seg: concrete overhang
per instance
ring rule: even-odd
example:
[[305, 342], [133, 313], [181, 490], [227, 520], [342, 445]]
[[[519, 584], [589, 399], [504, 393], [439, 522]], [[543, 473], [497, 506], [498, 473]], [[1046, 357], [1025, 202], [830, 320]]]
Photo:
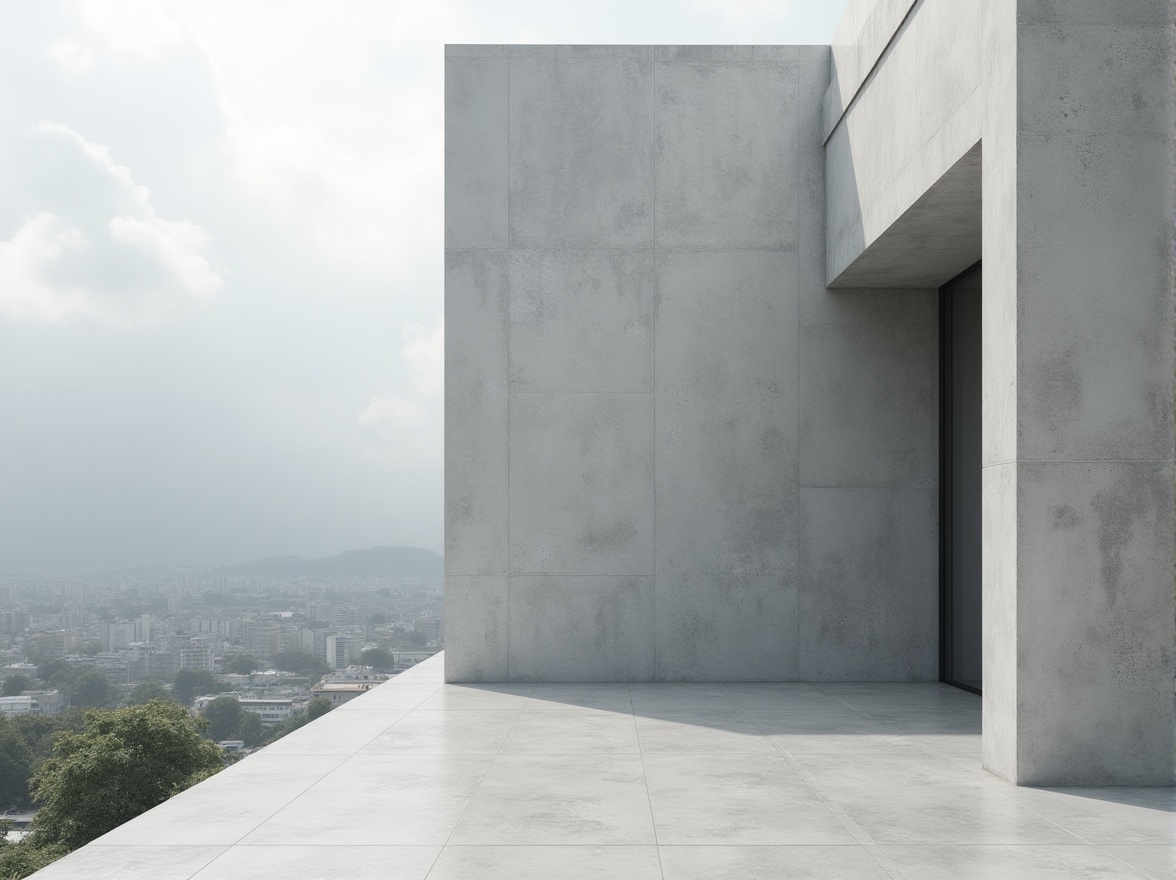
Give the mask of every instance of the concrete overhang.
[[981, 258], [982, 207], [981, 202], [981, 144], [977, 143], [950, 168], [904, 213], [827, 285], [831, 288], [932, 288], [940, 286]]

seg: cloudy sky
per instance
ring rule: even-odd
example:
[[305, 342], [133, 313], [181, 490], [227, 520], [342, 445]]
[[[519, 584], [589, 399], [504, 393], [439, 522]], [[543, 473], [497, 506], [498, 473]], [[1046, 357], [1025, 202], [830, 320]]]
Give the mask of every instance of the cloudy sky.
[[662, 43], [828, 43], [845, 0], [223, 0], [50, 2], [9, 0], [0, 5], [0, 572], [109, 569], [131, 565], [232, 563], [277, 554], [320, 556], [377, 544], [442, 546], [442, 327], [443, 47], [444, 42]]

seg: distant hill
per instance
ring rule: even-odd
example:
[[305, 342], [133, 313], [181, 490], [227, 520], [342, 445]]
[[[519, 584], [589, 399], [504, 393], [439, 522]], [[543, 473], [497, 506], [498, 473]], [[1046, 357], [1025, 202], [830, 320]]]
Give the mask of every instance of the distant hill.
[[432, 550], [408, 547], [375, 547], [367, 549], [348, 551], [332, 557], [316, 559], [308, 559], [297, 556], [279, 556], [223, 568], [226, 574], [278, 577], [294, 577], [308, 575], [331, 577], [399, 577], [404, 576], [441, 577], [443, 573], [443, 557]]

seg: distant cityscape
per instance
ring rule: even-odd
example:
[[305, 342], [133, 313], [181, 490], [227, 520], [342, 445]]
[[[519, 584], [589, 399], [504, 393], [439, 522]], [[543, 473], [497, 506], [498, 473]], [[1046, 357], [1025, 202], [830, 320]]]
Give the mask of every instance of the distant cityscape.
[[0, 575], [0, 677], [4, 682], [0, 716], [61, 713], [72, 707], [123, 705], [141, 696], [164, 692], [198, 712], [216, 697], [231, 696], [270, 729], [304, 712], [310, 700], [321, 695], [335, 705], [440, 651], [444, 642], [442, 556], [418, 548], [379, 547], [316, 560], [285, 556], [229, 567], [146, 568], [81, 576]]

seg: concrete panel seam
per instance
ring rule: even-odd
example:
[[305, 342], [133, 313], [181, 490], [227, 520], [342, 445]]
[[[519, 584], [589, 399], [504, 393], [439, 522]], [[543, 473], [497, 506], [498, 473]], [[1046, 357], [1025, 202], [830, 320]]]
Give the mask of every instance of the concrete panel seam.
[[652, 172], [653, 179], [652, 235], [653, 265], [653, 326], [651, 343], [652, 355], [651, 387], [653, 396], [652, 405], [652, 431], [653, 435], [652, 464], [653, 471], [652, 492], [652, 538], [653, 580], [651, 600], [652, 680], [658, 681], [657, 578], [657, 539], [658, 527], [657, 504], [657, 400], [658, 396], [657, 369], [657, 343], [660, 306], [660, 293], [658, 259], [658, 150], [660, 135], [657, 82], [659, 65], [655, 59], [651, 73], [651, 100], [653, 120]]
[[506, 205], [507, 231], [507, 254], [506, 267], [507, 289], [506, 352], [506, 443], [507, 447], [506, 466], [507, 511], [506, 522], [506, 542], [507, 546], [506, 563], [506, 590], [505, 629], [506, 648], [505, 677], [508, 682], [512, 680], [510, 667], [511, 657], [511, 615], [510, 610], [511, 588], [511, 495], [510, 448], [511, 420], [510, 416], [511, 336], [510, 305], [513, 225], [511, 215], [511, 140], [510, 136], [511, 98], [511, 51], [507, 47], [507, 90], [506, 113], [507, 145], [506, 156], [507, 170]]
[[[822, 145], [826, 144], [829, 139], [856, 102], [858, 97], [872, 79], [874, 74], [888, 54], [891, 47], [908, 22], [912, 18], [916, 6], [922, 6], [922, 0], [911, 0], [910, 4], [883, 47], [878, 51], [868, 71], [858, 77], [858, 81], [848, 101], [842, 100], [842, 109], [836, 120], [830, 125], [829, 120], [823, 120], [826, 131], [822, 140]], [[839, 80], [835, 78], [829, 87], [839, 86]], [[858, 35], [858, 42], [861, 42], [861, 31]]]
[[[796, 397], [796, 423], [795, 485], [797, 489], [797, 505], [799, 519], [799, 490], [801, 482], [801, 456], [800, 433], [802, 401], [803, 396], [800, 392], [801, 374], [801, 346], [799, 342], [801, 325], [801, 303], [803, 299], [801, 263], [803, 250], [800, 246], [801, 230], [800, 204], [804, 185], [801, 159], [805, 146], [802, 142], [796, 152], [796, 178], [798, 182], [796, 193], [796, 227], [797, 245], [796, 278], [797, 302], [796, 320], [797, 324], [796, 369], [797, 392]], [[795, 587], [797, 594], [797, 603], [795, 617], [796, 669], [798, 678], [802, 667], [800, 654], [802, 643], [800, 600], [801, 587], [800, 580], [803, 569], [800, 558], [801, 529], [798, 525], [794, 532], [793, 554], [796, 561]], [[795, 79], [797, 93], [796, 104], [796, 131], [801, 134], [804, 130], [801, 114], [800, 82], [802, 78], [799, 71]]]

